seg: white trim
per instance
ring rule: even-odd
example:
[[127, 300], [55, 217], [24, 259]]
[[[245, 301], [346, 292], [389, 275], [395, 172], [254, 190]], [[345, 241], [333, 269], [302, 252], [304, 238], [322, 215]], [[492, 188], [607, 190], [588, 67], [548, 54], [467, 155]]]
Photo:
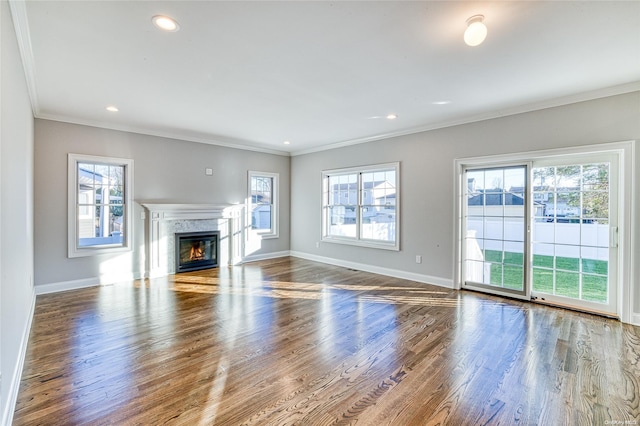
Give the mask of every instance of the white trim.
[[[68, 224], [68, 258], [92, 256], [102, 254], [128, 252], [132, 251], [133, 243], [133, 215], [134, 161], [129, 159], [68, 153], [68, 202], [67, 206]], [[78, 199], [78, 166], [80, 162], [109, 165], [124, 166], [124, 215], [123, 219], [125, 228], [122, 244], [102, 245], [83, 247], [78, 247], [78, 218], [77, 213]]]
[[102, 275], [99, 277], [95, 277], [82, 279], [57, 282], [38, 285], [35, 286], [35, 291], [36, 295], [41, 295], [73, 290], [77, 290], [85, 288], [101, 286], [106, 286], [121, 282], [125, 282], [137, 280], [142, 278], [140, 274], [126, 273], [119, 275]]
[[34, 115], [34, 118], [93, 127], [110, 130], [119, 131], [182, 141], [200, 143], [247, 151], [265, 153], [289, 157], [289, 152], [258, 146], [253, 142], [214, 135], [196, 135], [185, 132], [175, 132], [168, 130], [164, 130], [152, 129], [139, 126], [134, 126], [117, 123], [108, 123], [103, 121], [82, 119], [75, 117], [65, 116], [58, 114], [40, 113]]
[[[320, 194], [321, 198], [321, 238], [322, 242], [341, 244], [387, 250], [400, 251], [401, 223], [401, 165], [399, 161], [380, 164], [375, 164], [336, 169], [322, 170]], [[389, 170], [395, 170], [395, 239], [392, 241], [388, 241], [369, 239], [361, 237], [362, 220], [363, 192], [363, 187], [362, 174]], [[328, 178], [334, 176], [339, 176], [342, 175], [357, 175], [356, 214], [356, 237], [333, 235], [328, 235], [327, 213], [328, 201], [327, 197], [330, 191], [328, 184]]]
[[89, 278], [44, 284], [35, 286], [35, 290], [37, 295], [41, 295], [85, 288], [99, 286], [100, 284], [100, 280], [97, 276], [93, 278]]
[[245, 204], [222, 205], [216, 204], [208, 204], [150, 203], [138, 201], [146, 209], [145, 218], [146, 225], [145, 234], [146, 267], [145, 277], [152, 278], [162, 277], [174, 273], [173, 256], [168, 253], [170, 245], [161, 238], [164, 226], [178, 220], [188, 221], [207, 220], [216, 220], [216, 225], [208, 230], [220, 230], [220, 244], [227, 244], [226, 248], [221, 247], [219, 265], [222, 266], [237, 263], [243, 258], [244, 251], [245, 231], [244, 212]]
[[451, 279], [426, 275], [394, 269], [381, 267], [354, 262], [319, 256], [297, 251], [291, 251], [290, 256], [327, 264], [343, 267], [376, 274], [386, 276], [413, 281], [433, 285], [450, 289], [453, 289], [453, 282]]
[[8, 0], [8, 2], [11, 13], [23, 66], [27, 88], [31, 103], [33, 115], [37, 117], [40, 111], [38, 99], [35, 72], [35, 64], [26, 7], [27, 1]]
[[30, 332], [35, 310], [36, 295], [34, 291], [32, 295], [27, 322], [23, 330], [18, 355], [18, 359], [12, 374], [10, 385], [8, 387], [8, 392], [7, 403], [3, 411], [0, 425], [10, 425], [12, 422], [20, 386], [22, 372], [24, 365]]
[[261, 254], [249, 255], [243, 258], [240, 263], [248, 263], [256, 261], [272, 259], [286, 257], [291, 255], [290, 251], [279, 251], [281, 252], [276, 252]]
[[634, 313], [630, 322], [630, 324], [640, 327], [640, 313]]
[[620, 208], [618, 214], [620, 218], [619, 229], [621, 234], [618, 257], [619, 269], [618, 273], [617, 314], [622, 322], [631, 323], [634, 305], [634, 291], [633, 284], [635, 276], [633, 260], [637, 249], [634, 238], [635, 203], [634, 191], [635, 141], [624, 141], [535, 151], [467, 158], [454, 159], [454, 167], [455, 191], [454, 204], [456, 219], [454, 225], [454, 288], [461, 288], [462, 278], [461, 274], [462, 256], [462, 215], [462, 167], [477, 165], [498, 165], [510, 162], [535, 159], [554, 158], [587, 154], [618, 152], [624, 160], [620, 170], [619, 195]]
[[[272, 239], [279, 238], [279, 183], [280, 179], [278, 173], [249, 170], [248, 172], [247, 185], [248, 190], [246, 199], [247, 203], [246, 213], [247, 233], [247, 238], [255, 237], [263, 239]], [[267, 230], [254, 230], [252, 227], [252, 177], [263, 177], [272, 179], [271, 196], [271, 204], [272, 208], [271, 215], [271, 227]]]

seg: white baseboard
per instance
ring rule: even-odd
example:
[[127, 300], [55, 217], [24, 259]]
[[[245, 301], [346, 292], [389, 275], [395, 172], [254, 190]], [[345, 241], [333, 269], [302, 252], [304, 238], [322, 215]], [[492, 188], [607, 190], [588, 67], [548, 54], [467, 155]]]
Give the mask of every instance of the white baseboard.
[[245, 256], [240, 263], [246, 263], [255, 261], [272, 259], [277, 258], [286, 257], [291, 255], [291, 251], [281, 251], [279, 252], [267, 253], [263, 254], [251, 255]]
[[27, 322], [22, 332], [18, 359], [12, 374], [9, 390], [9, 394], [7, 398], [7, 403], [2, 414], [0, 425], [10, 425], [12, 422], [18, 395], [25, 358], [32, 323], [35, 309], [36, 293], [33, 291]]
[[137, 274], [130, 273], [117, 277], [112, 276], [106, 277], [95, 277], [83, 279], [44, 284], [35, 286], [36, 295], [46, 294], [79, 289], [103, 285], [111, 285], [120, 282], [136, 280], [142, 278]]
[[78, 289], [96, 286], [100, 285], [100, 281], [98, 277], [76, 280], [59, 282], [40, 285], [35, 286], [36, 295], [40, 295], [65, 291]]
[[632, 314], [631, 323], [632, 325], [639, 326], [640, 328], [640, 313], [634, 313]]
[[388, 268], [380, 267], [372, 265], [353, 262], [337, 259], [314, 255], [302, 252], [295, 251], [291, 251], [290, 254], [292, 256], [323, 263], [334, 265], [387, 276], [419, 282], [453, 289], [453, 280], [445, 278], [432, 276]]

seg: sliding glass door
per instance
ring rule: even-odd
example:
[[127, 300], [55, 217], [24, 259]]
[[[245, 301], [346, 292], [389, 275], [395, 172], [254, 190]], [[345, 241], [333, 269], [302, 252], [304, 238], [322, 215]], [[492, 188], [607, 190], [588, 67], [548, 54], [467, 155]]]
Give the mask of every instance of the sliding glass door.
[[533, 164], [533, 201], [541, 207], [533, 218], [532, 265], [532, 295], [535, 299], [595, 311], [615, 313], [617, 261], [617, 170], [615, 160], [602, 155], [589, 161], [543, 161]]
[[464, 217], [465, 234], [464, 247], [465, 284], [470, 287], [477, 287], [495, 292], [524, 297], [529, 294], [526, 285], [527, 220], [528, 212], [527, 173], [528, 167], [524, 165], [512, 165], [514, 166], [471, 169], [466, 169], [464, 181], [466, 185], [464, 191], [465, 206]]
[[616, 314], [617, 236], [617, 156], [604, 154], [593, 157], [578, 155], [555, 158], [534, 159], [526, 163], [486, 167], [478, 166], [464, 168], [462, 176], [462, 269], [463, 287], [493, 293], [610, 314]]

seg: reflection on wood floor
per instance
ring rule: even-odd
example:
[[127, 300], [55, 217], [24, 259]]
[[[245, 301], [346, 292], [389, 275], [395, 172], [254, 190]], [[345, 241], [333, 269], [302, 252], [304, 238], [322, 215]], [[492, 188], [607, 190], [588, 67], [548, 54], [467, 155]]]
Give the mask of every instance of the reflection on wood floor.
[[569, 425], [640, 424], [640, 329], [614, 320], [469, 292], [463, 292], [291, 258], [284, 258], [231, 267], [173, 275], [165, 278], [38, 296], [13, 424], [52, 424], [317, 425], [340, 424], [378, 425], [483, 424]]

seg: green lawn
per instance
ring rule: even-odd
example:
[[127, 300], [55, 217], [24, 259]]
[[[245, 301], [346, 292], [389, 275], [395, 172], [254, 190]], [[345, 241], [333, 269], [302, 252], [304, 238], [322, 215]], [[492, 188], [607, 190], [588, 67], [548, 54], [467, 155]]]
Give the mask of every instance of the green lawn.
[[[533, 256], [533, 291], [558, 295], [603, 303], [607, 301], [607, 285], [608, 265], [607, 261], [538, 255]], [[512, 289], [521, 289], [523, 280], [523, 253], [504, 252], [504, 260], [502, 251], [484, 250], [485, 261], [494, 262], [491, 266], [491, 284]], [[582, 295], [580, 298], [580, 275], [582, 275]], [[554, 290], [554, 261], [555, 263], [555, 293]], [[580, 272], [580, 262], [582, 262], [582, 272]]]

